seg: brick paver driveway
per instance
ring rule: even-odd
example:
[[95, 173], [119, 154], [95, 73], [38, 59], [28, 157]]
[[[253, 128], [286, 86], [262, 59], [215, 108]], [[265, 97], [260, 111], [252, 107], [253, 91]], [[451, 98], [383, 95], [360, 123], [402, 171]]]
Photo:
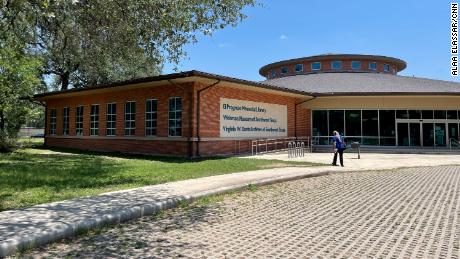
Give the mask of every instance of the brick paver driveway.
[[174, 210], [163, 215], [121, 225], [106, 231], [34, 251], [30, 255], [51, 256], [118, 257], [144, 257], [163, 258], [167, 257], [218, 258], [305, 258], [314, 257], [333, 258], [389, 257], [402, 258], [460, 258], [459, 246], [460, 234], [460, 167], [442, 167], [420, 168], [374, 172], [341, 173], [262, 187], [254, 191], [226, 195], [221, 201]]

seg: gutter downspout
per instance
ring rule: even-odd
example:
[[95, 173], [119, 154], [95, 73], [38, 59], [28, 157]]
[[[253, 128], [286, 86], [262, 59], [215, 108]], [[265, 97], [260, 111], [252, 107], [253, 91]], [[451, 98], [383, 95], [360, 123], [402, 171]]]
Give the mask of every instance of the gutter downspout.
[[[193, 88], [191, 92], [190, 90], [189, 101], [189, 127], [188, 125], [189, 131], [189, 136], [187, 141], [188, 143], [188, 154], [189, 158], [192, 158], [193, 156], [193, 128], [192, 130], [193, 124], [193, 113], [191, 112], [193, 107]], [[177, 87], [183, 90], [185, 94], [186, 90], [183, 86], [177, 84], [170, 79], [166, 80], [172, 85]]]
[[297, 134], [297, 106], [308, 102], [313, 100], [317, 98], [316, 96], [311, 97], [313, 98], [297, 103], [295, 103], [295, 122], [294, 120], [295, 126], [294, 124], [295, 128], [295, 135], [296, 139], [298, 137]]
[[202, 92], [210, 88], [215, 86], [221, 82], [221, 80], [220, 79], [216, 79], [218, 80], [214, 83], [205, 87], [206, 88], [201, 89], [197, 91], [197, 100], [196, 119], [197, 138], [196, 147], [196, 156], [198, 157], [202, 156], [200, 154], [200, 144], [201, 140], [200, 133], [200, 106], [201, 92]]

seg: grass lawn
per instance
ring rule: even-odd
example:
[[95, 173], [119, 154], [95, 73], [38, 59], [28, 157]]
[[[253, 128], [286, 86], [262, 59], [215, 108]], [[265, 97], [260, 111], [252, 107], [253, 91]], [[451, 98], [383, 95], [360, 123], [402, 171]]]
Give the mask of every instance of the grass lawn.
[[192, 160], [184, 158], [177, 158], [125, 155], [110, 153], [101, 153], [59, 149], [43, 149], [41, 140], [21, 140], [22, 148], [10, 153], [0, 154], [0, 211], [27, 207], [38, 204], [112, 191], [181, 180], [229, 173], [285, 166], [314, 166], [319, 165], [305, 162], [288, 162], [276, 160], [245, 159], [232, 157], [228, 158], [213, 158]]

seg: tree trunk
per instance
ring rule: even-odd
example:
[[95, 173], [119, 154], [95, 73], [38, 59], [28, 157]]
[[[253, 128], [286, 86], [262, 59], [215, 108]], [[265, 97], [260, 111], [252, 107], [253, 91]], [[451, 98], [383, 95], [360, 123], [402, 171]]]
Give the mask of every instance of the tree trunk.
[[61, 78], [61, 90], [68, 90], [70, 77], [70, 72], [65, 72], [60, 76]]
[[4, 111], [2, 110], [0, 110], [0, 131], [4, 131], [5, 129], [5, 124]]

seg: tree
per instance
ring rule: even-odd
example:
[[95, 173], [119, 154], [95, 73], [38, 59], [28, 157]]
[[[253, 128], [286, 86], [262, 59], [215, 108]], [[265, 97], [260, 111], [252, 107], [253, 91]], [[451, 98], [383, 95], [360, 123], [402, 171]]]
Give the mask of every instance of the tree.
[[83, 0], [6, 0], [1, 11], [0, 23], [4, 30], [15, 32], [15, 37], [23, 39], [27, 44], [29, 51], [41, 56], [45, 60], [41, 71], [42, 75], [50, 75], [51, 81], [62, 89], [98, 84], [137, 77], [158, 75], [166, 61], [177, 64], [186, 54], [183, 49], [186, 44], [196, 42], [197, 33], [208, 35], [229, 25], [234, 26], [246, 17], [241, 10], [247, 6], [255, 6], [255, 0], [101, 0], [97, 1]]
[[0, 152], [8, 151], [11, 148], [20, 128], [25, 122], [26, 115], [30, 111], [32, 104], [23, 98], [31, 97], [38, 89], [41, 85], [38, 75], [41, 61], [32, 55], [23, 52], [22, 48], [14, 47], [10, 44], [4, 42], [0, 44]]

